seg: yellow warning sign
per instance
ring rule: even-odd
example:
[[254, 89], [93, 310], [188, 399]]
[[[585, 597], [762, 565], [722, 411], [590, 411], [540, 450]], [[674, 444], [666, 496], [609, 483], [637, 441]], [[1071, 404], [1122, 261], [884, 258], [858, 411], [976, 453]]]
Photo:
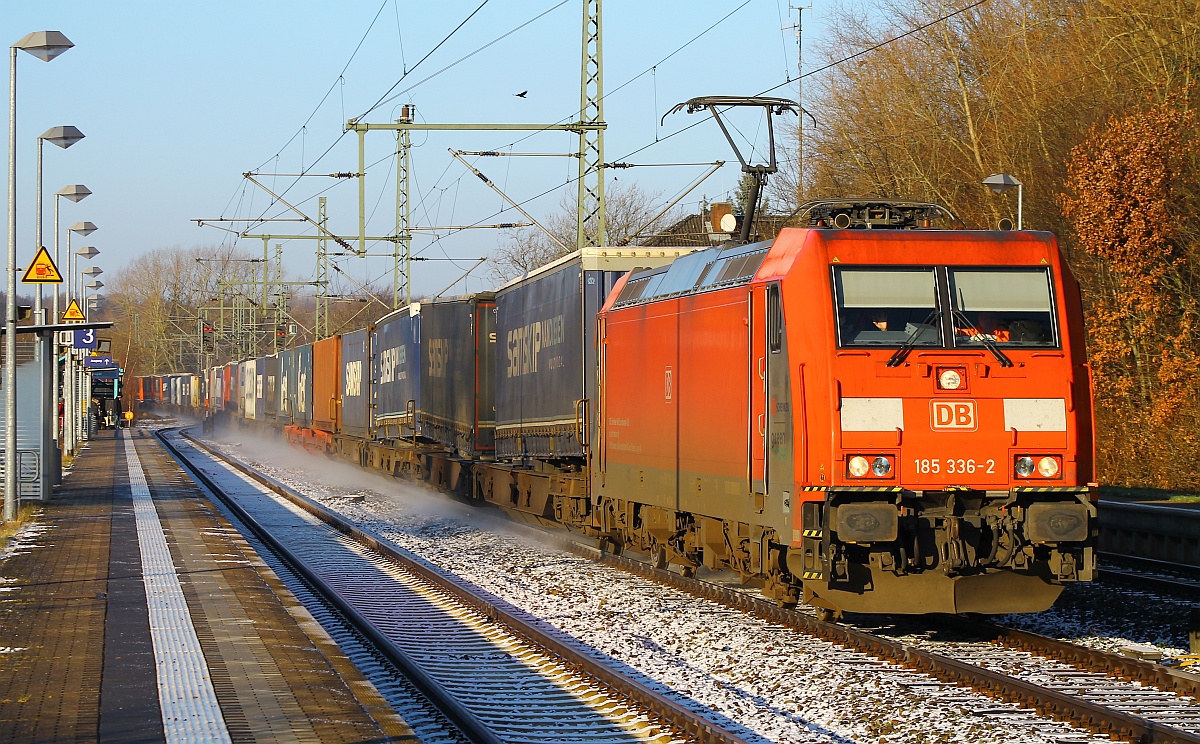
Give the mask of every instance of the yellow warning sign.
[[81, 322], [86, 320], [86, 318], [79, 306], [77, 301], [73, 299], [62, 315], [62, 322]]
[[22, 283], [31, 283], [44, 284], [49, 283], [60, 284], [64, 281], [62, 276], [46, 248], [41, 246], [22, 278]]

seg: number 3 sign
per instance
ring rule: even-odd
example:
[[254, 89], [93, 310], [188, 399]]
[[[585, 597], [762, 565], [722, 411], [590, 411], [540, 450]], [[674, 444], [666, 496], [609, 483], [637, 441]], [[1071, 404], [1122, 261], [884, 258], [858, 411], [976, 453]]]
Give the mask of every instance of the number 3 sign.
[[73, 331], [73, 348], [78, 349], [93, 349], [97, 347], [96, 329], [83, 329]]

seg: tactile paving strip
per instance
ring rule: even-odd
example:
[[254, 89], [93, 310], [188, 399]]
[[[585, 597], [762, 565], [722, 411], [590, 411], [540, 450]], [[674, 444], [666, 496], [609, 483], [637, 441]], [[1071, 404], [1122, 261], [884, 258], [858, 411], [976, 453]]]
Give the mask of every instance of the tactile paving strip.
[[156, 664], [159, 694], [164, 730], [168, 742], [231, 742], [209, 675], [208, 669], [171, 556], [136, 450], [133, 438], [126, 433], [124, 443], [136, 521]]
[[347, 744], [378, 741], [417, 742], [414, 733], [344, 656], [342, 652], [279, 581], [277, 577], [166, 451], [149, 437], [137, 442], [143, 465], [191, 613], [225, 720], [234, 741]]

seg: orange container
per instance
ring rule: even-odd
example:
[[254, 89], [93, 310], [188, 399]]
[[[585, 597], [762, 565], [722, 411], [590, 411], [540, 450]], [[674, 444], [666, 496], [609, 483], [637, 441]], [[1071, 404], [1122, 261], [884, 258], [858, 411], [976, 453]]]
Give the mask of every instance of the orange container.
[[337, 335], [313, 343], [313, 428], [330, 433], [339, 433], [341, 426], [341, 392], [340, 388], [341, 352], [341, 335]]

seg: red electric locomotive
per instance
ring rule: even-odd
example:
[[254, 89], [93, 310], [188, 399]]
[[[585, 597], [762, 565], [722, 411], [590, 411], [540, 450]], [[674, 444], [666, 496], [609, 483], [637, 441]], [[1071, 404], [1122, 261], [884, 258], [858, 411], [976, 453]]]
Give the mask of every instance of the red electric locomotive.
[[1049, 608], [1067, 582], [1092, 579], [1096, 527], [1092, 405], [1078, 288], [1050, 233], [922, 229], [940, 208], [916, 203], [826, 202], [810, 210], [810, 228], [786, 229], [774, 241], [692, 253], [663, 268], [634, 272], [618, 283], [599, 317], [600, 397], [590, 475], [594, 517], [611, 539], [656, 552], [660, 560], [691, 566], [728, 567], [766, 581], [766, 592], [782, 602], [804, 601], [833, 612], [1021, 612]]

